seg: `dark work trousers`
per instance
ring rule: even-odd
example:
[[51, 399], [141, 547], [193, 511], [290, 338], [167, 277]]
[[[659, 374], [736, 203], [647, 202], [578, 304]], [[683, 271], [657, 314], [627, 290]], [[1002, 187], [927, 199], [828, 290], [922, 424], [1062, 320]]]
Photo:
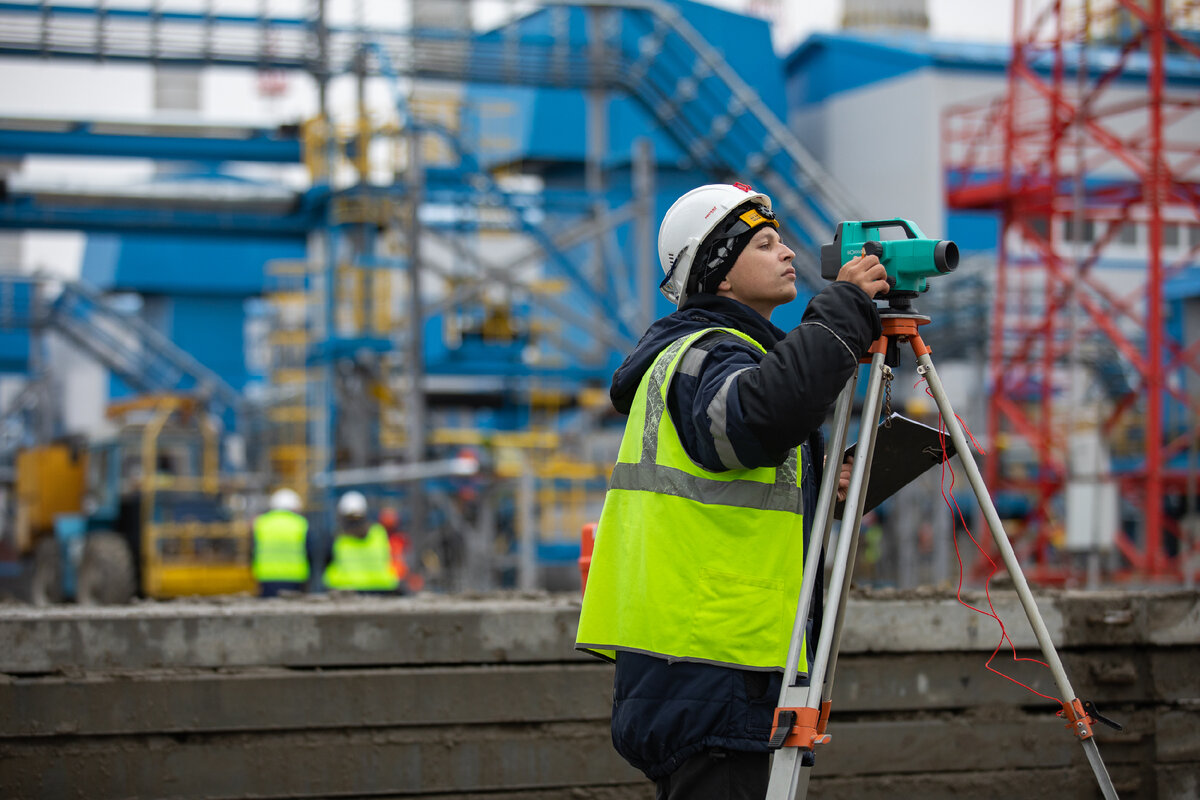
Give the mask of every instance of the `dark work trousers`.
[[687, 759], [671, 774], [656, 781], [656, 800], [763, 800], [768, 786], [770, 770], [770, 754], [712, 749], [697, 754]]
[[259, 596], [264, 598], [277, 597], [283, 592], [304, 593], [306, 590], [306, 584], [301, 582], [267, 581], [259, 583]]

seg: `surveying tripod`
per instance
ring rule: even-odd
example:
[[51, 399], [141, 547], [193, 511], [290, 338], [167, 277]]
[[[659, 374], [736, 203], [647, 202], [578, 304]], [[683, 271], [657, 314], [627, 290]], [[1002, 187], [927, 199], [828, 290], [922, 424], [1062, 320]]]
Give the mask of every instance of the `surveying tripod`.
[[1062, 697], [1063, 715], [1079, 740], [1106, 800], [1115, 800], [1117, 795], [1098, 750], [1091, 725], [1098, 720], [1117, 728], [1121, 727], [1101, 716], [1090, 702], [1081, 702], [1075, 695], [960, 426], [931, 360], [930, 351], [918, 333], [918, 326], [931, 320], [913, 310], [910, 296], [888, 297], [889, 307], [881, 310], [883, 334], [870, 350], [870, 368], [861, 415], [860, 437], [845, 500], [844, 511], [820, 631], [805, 687], [797, 672], [822, 551], [829, 541], [841, 459], [851, 415], [852, 402], [859, 378], [856, 369], [835, 404], [835, 419], [812, 529], [814, 538], [820, 534], [822, 547], [811, 547], [806, 558], [800, 595], [770, 744], [774, 751], [766, 800], [805, 798], [814, 749], [832, 738], [825, 731], [829, 716], [834, 673], [841, 639], [857, 541], [873, 454], [885, 378], [889, 379], [901, 344], [910, 345], [917, 358], [917, 372], [926, 380], [1017, 593]]

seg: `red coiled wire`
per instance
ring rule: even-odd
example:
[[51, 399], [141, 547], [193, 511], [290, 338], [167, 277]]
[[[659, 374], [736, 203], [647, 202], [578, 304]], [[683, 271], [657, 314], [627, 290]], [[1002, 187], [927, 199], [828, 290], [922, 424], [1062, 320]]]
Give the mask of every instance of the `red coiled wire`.
[[[993, 667], [992, 663], [1006, 641], [1010, 646], [1013, 662], [1032, 662], [1049, 669], [1049, 665], [1039, 659], [1018, 657], [1015, 645], [1009, 636], [1003, 621], [996, 612], [990, 594], [990, 580], [999, 571], [999, 566], [974, 537], [959, 506], [953, 496], [955, 473], [949, 463], [949, 454], [946, 448], [947, 429], [939, 407], [938, 429], [943, 455], [942, 463], [941, 490], [943, 499], [979, 552], [990, 563], [991, 569], [984, 585], [989, 610], [985, 611], [969, 603], [961, 597], [965, 570], [956, 535], [951, 534], [959, 567], [959, 573], [956, 599], [962, 605], [971, 610], [994, 619], [1000, 627], [1001, 637], [995, 649], [984, 665], [987, 670], [1025, 689], [1033, 694], [1061, 705], [1061, 700], [1043, 693]], [[968, 427], [956, 413], [956, 418], [975, 450], [982, 455], [986, 455], [973, 436]], [[946, 479], [947, 471], [950, 475], [949, 495], [947, 494]], [[925, 393], [933, 399], [930, 389], [926, 384]]]

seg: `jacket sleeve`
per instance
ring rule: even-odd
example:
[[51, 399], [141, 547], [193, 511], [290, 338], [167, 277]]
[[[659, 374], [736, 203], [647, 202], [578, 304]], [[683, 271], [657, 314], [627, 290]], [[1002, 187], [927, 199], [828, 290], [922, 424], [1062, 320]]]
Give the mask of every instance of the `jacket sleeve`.
[[725, 337], [712, 343], [695, 376], [678, 375], [671, 388], [670, 408], [687, 452], [700, 466], [713, 471], [778, 465], [786, 459], [788, 452], [806, 440], [820, 426], [858, 364], [881, 333], [878, 311], [866, 293], [852, 284], [841, 282], [829, 285], [810, 301], [800, 324], [764, 355], [745, 342]]

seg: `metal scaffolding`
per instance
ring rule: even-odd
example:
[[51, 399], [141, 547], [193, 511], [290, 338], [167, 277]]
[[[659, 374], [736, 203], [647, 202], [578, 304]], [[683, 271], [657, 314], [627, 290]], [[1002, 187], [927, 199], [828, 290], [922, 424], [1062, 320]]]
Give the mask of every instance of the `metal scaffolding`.
[[996, 210], [1002, 219], [991, 339], [987, 483], [997, 494], [1023, 498], [1026, 507], [1014, 510], [1020, 547], [1036, 580], [1095, 584], [1101, 576], [1154, 582], [1193, 579], [1195, 547], [1180, 520], [1163, 511], [1170, 497], [1195, 493], [1187, 453], [1198, 444], [1200, 344], [1170, 313], [1164, 285], [1196, 267], [1200, 241], [1200, 81], [1197, 6], [1187, 2], [1104, 0], [1035, 4], [1016, 0], [1012, 54], [1005, 97], [985, 105], [951, 109], [943, 118], [949, 207]]

